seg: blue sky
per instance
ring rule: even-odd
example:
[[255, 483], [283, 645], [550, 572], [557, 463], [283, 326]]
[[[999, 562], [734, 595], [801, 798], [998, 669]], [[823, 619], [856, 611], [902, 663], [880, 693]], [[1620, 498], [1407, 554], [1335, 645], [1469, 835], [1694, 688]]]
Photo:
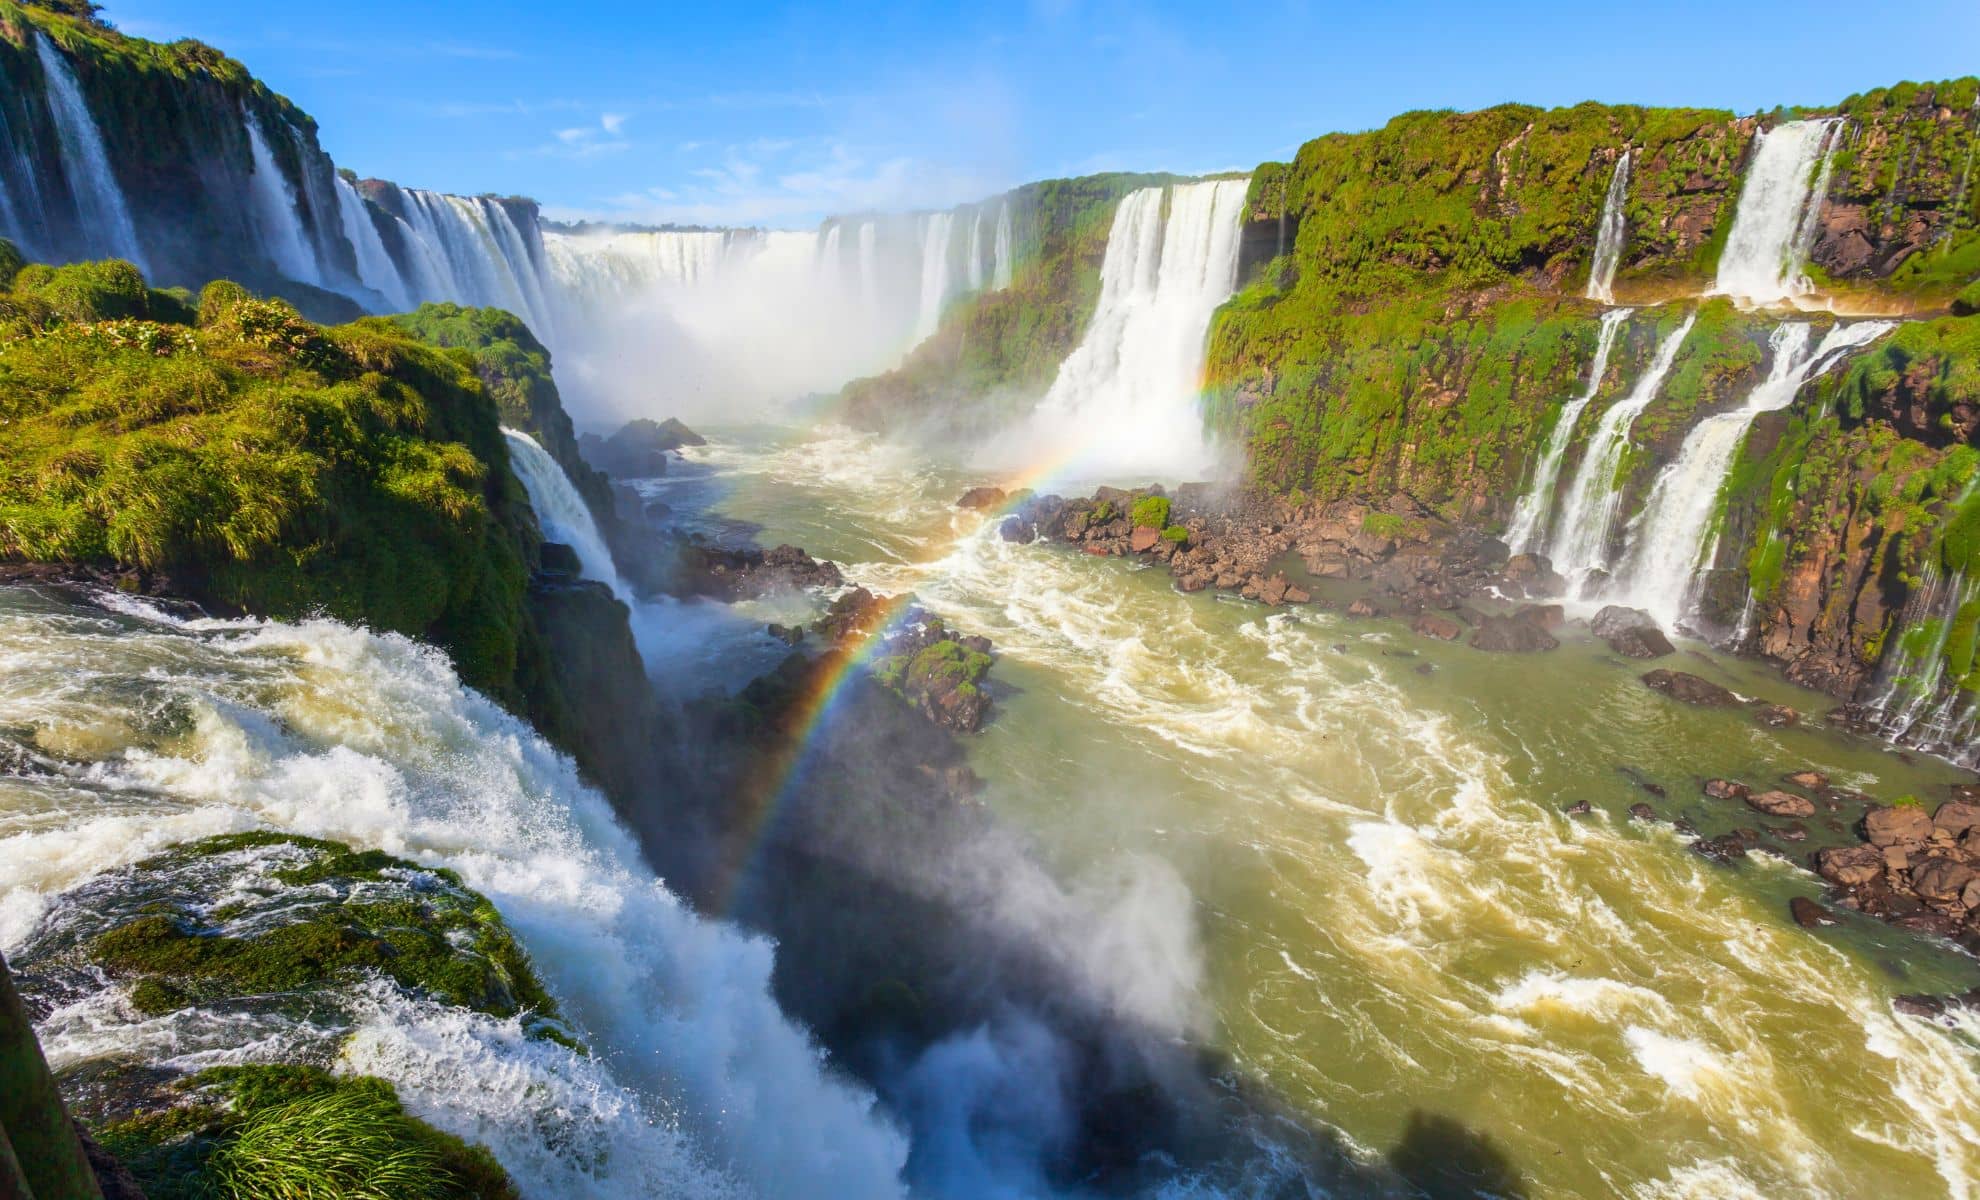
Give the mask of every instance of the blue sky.
[[1047, 0], [1012, 5], [642, 4], [603, 0], [571, 7], [537, 2], [269, 4], [264, 0], [109, 0], [106, 15], [127, 32], [151, 38], [198, 37], [232, 54], [319, 119], [323, 144], [341, 165], [404, 183], [453, 191], [530, 194], [556, 216], [802, 227], [831, 212], [947, 205], [1032, 179], [1111, 169], [1214, 171], [1289, 156], [1301, 141], [1329, 131], [1369, 128], [1403, 109], [1607, 101], [1755, 109], [1830, 102], [1877, 84], [1980, 72], [1980, 2], [1906, 0], [1900, 17], [1876, 4], [1696, 3], [1141, 4]]

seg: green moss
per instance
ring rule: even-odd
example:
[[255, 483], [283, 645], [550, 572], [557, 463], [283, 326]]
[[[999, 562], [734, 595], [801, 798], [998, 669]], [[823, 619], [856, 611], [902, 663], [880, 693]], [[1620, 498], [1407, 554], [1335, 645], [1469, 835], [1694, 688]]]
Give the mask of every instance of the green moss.
[[1976, 279], [1957, 294], [1952, 303], [1952, 310], [1955, 315], [1967, 316], [1980, 314], [1980, 279]]
[[[202, 860], [261, 848], [288, 847], [300, 862], [268, 872], [272, 880], [310, 893], [282, 900], [281, 922], [243, 921], [244, 933], [231, 933], [192, 899], [158, 902], [95, 937], [87, 952], [112, 977], [133, 979], [132, 1001], [144, 1012], [171, 1011], [193, 1002], [320, 989], [372, 971], [444, 1003], [507, 1017], [525, 1010], [554, 1020], [557, 1008], [492, 905], [447, 871], [428, 871], [378, 851], [355, 852], [334, 843], [264, 834], [234, 835], [180, 847], [136, 865], [136, 887], [156, 889]], [[364, 884], [401, 880], [385, 900]], [[402, 882], [409, 875], [428, 881], [417, 885]]]
[[0, 320], [0, 558], [92, 563], [163, 572], [200, 600], [288, 620], [318, 612], [435, 641], [449, 651], [467, 682], [506, 700], [517, 699], [516, 664], [526, 629], [522, 602], [536, 537], [524, 495], [510, 474], [495, 411], [473, 369], [378, 322], [331, 328], [312, 325], [279, 301], [256, 300], [232, 285], [211, 284], [200, 299], [198, 329], [148, 318], [157, 297], [127, 263], [26, 268], [15, 281], [15, 320]]
[[1168, 527], [1171, 508], [1171, 502], [1167, 497], [1151, 495], [1136, 500], [1131, 507], [1131, 517], [1133, 525], [1138, 528], [1150, 528], [1160, 530]]
[[1166, 541], [1178, 544], [1186, 543], [1190, 536], [1189, 531], [1186, 527], [1179, 525], [1172, 525], [1162, 530], [1161, 536]]

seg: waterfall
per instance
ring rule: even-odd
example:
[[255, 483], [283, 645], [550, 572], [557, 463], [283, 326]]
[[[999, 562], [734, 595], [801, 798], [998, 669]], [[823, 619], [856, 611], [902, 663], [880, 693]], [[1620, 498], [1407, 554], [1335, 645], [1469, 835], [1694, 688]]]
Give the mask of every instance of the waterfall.
[[527, 433], [505, 427], [502, 431], [510, 444], [512, 466], [525, 487], [546, 540], [563, 543], [575, 549], [581, 564], [583, 577], [607, 584], [616, 596], [630, 606], [635, 603], [634, 595], [617, 571], [612, 556], [588, 506], [554, 458]]
[[828, 278], [839, 279], [843, 274], [842, 227], [839, 223], [833, 221], [826, 230], [819, 252], [820, 267]]
[[445, 285], [441, 293], [421, 298], [451, 300], [462, 304], [501, 307], [521, 316], [539, 338], [549, 342], [554, 330], [553, 315], [536, 256], [502, 204], [488, 197], [462, 197], [413, 189], [405, 190], [408, 226], [415, 242], [426, 253], [431, 270]]
[[45, 211], [30, 147], [24, 139], [16, 140], [6, 120], [4, 106], [0, 106], [0, 236], [8, 236], [25, 252], [33, 256], [45, 256], [44, 245], [46, 241]]
[[858, 232], [858, 256], [859, 274], [862, 297], [869, 306], [875, 298], [876, 282], [876, 225], [871, 219], [860, 224]]
[[950, 212], [936, 212], [924, 217], [924, 234], [922, 246], [920, 303], [914, 333], [914, 339], [918, 344], [936, 331], [950, 288], [950, 243], [955, 215]]
[[1660, 343], [1649, 369], [1626, 396], [1605, 411], [1590, 437], [1567, 493], [1549, 554], [1555, 569], [1581, 587], [1588, 575], [1607, 566], [1609, 538], [1622, 491], [1616, 478], [1635, 418], [1655, 399], [1697, 317], [1692, 312]]
[[297, 210], [295, 193], [269, 148], [257, 117], [250, 111], [242, 114], [251, 154], [252, 172], [249, 179], [249, 206], [265, 255], [281, 275], [293, 280], [319, 286], [324, 282]]
[[35, 33], [36, 49], [48, 83], [48, 103], [61, 143], [60, 163], [76, 206], [81, 244], [96, 247], [145, 269], [146, 264], [128, 207], [111, 167], [101, 134], [88, 108], [69, 63], [44, 33]]
[[405, 310], [415, 306], [407, 286], [374, 224], [368, 203], [343, 176], [335, 176], [333, 183], [341, 228], [354, 251], [359, 282], [380, 295], [396, 309]]
[[1612, 287], [1623, 249], [1626, 220], [1625, 212], [1630, 174], [1631, 152], [1626, 149], [1618, 158], [1604, 200], [1586, 294], [1587, 298], [1609, 304], [1614, 302]]
[[1012, 233], [1009, 201], [1000, 205], [994, 240], [994, 268], [991, 287], [996, 290], [1007, 290], [1012, 284]]
[[1980, 622], [1980, 580], [1967, 579], [1962, 572], [1946, 577], [1935, 560], [1926, 566], [1923, 580], [1904, 607], [1895, 628], [1909, 630], [1896, 645], [1887, 649], [1878, 673], [1876, 697], [1865, 707], [1869, 723], [1886, 739], [1947, 757], [1965, 767], [1980, 766], [1980, 706], [1958, 678], [1948, 679], [1946, 652], [1956, 629]]
[[1513, 553], [1532, 553], [1544, 542], [1561, 466], [1580, 416], [1599, 389], [1620, 328], [1633, 310], [1620, 307], [1603, 313], [1595, 352], [1583, 391], [1562, 407], [1535, 469], [1531, 484], [1517, 502], [1505, 539]]
[[1143, 188], [1123, 198], [1116, 209], [1103, 261], [1098, 306], [1079, 346], [1068, 356], [1016, 444], [1005, 444], [1000, 453], [1035, 463], [1041, 455], [1063, 456], [1068, 447], [1084, 448], [1078, 466], [1116, 480], [1149, 474], [1179, 476], [1204, 471], [1211, 463], [1199, 402], [1209, 319], [1234, 288], [1240, 220], [1248, 181], [1237, 179]]
[[971, 230], [967, 253], [967, 278], [969, 290], [974, 292], [980, 289], [983, 283], [983, 211], [979, 208], [971, 216]]
[[[874, 1110], [874, 1096], [837, 1078], [806, 1031], [783, 1015], [773, 996], [774, 946], [688, 909], [654, 874], [609, 802], [527, 724], [461, 683], [442, 652], [329, 620], [176, 622], [131, 603], [117, 612], [0, 591], [1, 720], [11, 729], [120, 730], [88, 770], [10, 776], [0, 810], [0, 944], [12, 953], [71, 888], [184, 840], [265, 828], [330, 839], [452, 870], [495, 904], [589, 1052], [527, 1036], [525, 1024], [408, 996], [388, 983], [365, 982], [271, 1006], [244, 1024], [190, 1005], [177, 1013], [140, 1017], [109, 983], [95, 1000], [48, 1014], [40, 1031], [53, 1062], [87, 1071], [109, 1059], [158, 1066], [167, 1078], [219, 1062], [264, 1061], [304, 1038], [320, 1042], [333, 1012], [354, 1025], [324, 1066], [388, 1079], [414, 1116], [487, 1146], [526, 1196], [597, 1200], [644, 1196], [731, 1200], [739, 1196], [900, 1196], [907, 1139]], [[137, 732], [157, 725], [156, 703], [187, 718], [169, 744]]]
[[1804, 384], [1842, 360], [1845, 355], [1895, 328], [1892, 323], [1871, 321], [1833, 328], [1810, 354], [1811, 327], [1803, 322], [1785, 322], [1771, 335], [1771, 369], [1738, 409], [1709, 416], [1691, 430], [1676, 457], [1656, 478], [1626, 557], [1626, 564], [1606, 592], [1610, 598], [1649, 611], [1667, 629], [1686, 616], [1702, 572], [1710, 567], [1716, 546], [1712, 535], [1722, 489], [1749, 428], [1760, 414], [1788, 407]]
[[1729, 295], [1749, 304], [1765, 305], [1786, 301], [1813, 291], [1802, 271], [1827, 189], [1836, 137], [1844, 125], [1840, 118], [1788, 122], [1756, 136], [1756, 146], [1737, 205], [1734, 222], [1720, 260], [1714, 294]]

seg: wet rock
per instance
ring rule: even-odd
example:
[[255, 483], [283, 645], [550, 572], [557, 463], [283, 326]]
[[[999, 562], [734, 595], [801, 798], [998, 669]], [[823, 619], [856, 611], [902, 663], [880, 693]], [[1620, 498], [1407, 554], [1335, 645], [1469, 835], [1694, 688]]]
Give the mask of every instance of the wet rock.
[[539, 570], [543, 575], [575, 579], [582, 575], [582, 562], [576, 550], [567, 544], [547, 541], [540, 546]]
[[1691, 851], [1722, 865], [1729, 865], [1746, 857], [1749, 848], [1744, 838], [1736, 831], [1712, 838], [1701, 838], [1691, 843]]
[[1921, 844], [1929, 839], [1933, 826], [1932, 821], [1921, 807], [1909, 805], [1893, 806], [1874, 806], [1865, 813], [1863, 820], [1864, 837], [1873, 845], [1880, 847]]
[[1880, 851], [1870, 846], [1859, 845], [1820, 850], [1817, 855], [1817, 873], [1831, 882], [1844, 887], [1852, 887], [1870, 883], [1880, 878], [1884, 872], [1884, 861]]
[[1790, 914], [1797, 925], [1811, 929], [1838, 926], [1839, 920], [1817, 902], [1807, 897], [1796, 896], [1789, 901]]
[[1431, 613], [1425, 613], [1414, 620], [1411, 627], [1414, 632], [1420, 635], [1446, 641], [1453, 641], [1462, 636], [1463, 628], [1459, 623], [1447, 617]]
[[1933, 858], [1915, 867], [1911, 870], [1911, 886], [1918, 895], [1928, 900], [1961, 901], [1966, 888], [1980, 878], [1980, 871], [1965, 863], [1942, 858]]
[[794, 646], [803, 640], [805, 633], [802, 627], [787, 626], [776, 623], [768, 623], [765, 631], [773, 638], [789, 646]]
[[1783, 781], [1793, 786], [1813, 790], [1825, 789], [1829, 783], [1829, 777], [1824, 773], [1810, 769], [1806, 769], [1787, 774], [1782, 777]]
[[1639, 802], [1630, 806], [1628, 812], [1631, 817], [1638, 820], [1651, 821], [1658, 819], [1655, 811], [1649, 804]]
[[1277, 606], [1285, 602], [1291, 584], [1283, 574], [1275, 573], [1258, 586], [1258, 599], [1269, 606]]
[[615, 478], [624, 479], [648, 478], [665, 475], [667, 454], [684, 446], [704, 446], [707, 441], [675, 418], [661, 422], [641, 418], [629, 422], [608, 439], [586, 434], [578, 439], [581, 454], [594, 467]]
[[1715, 778], [1706, 781], [1703, 787], [1703, 793], [1710, 798], [1725, 800], [1745, 800], [1749, 794], [1750, 789], [1744, 784], [1729, 780]]
[[1558, 630], [1565, 622], [1565, 611], [1561, 604], [1548, 604], [1544, 605], [1522, 605], [1512, 613], [1513, 619], [1526, 622], [1548, 631]]
[[977, 486], [969, 489], [955, 502], [955, 506], [966, 510], [981, 511], [993, 509], [1003, 506], [1009, 497], [1002, 489], [992, 486]]
[[1592, 812], [1592, 804], [1586, 800], [1580, 800], [1566, 807], [1562, 810], [1566, 815], [1575, 816], [1587, 815]]
[[1738, 697], [1729, 690], [1689, 673], [1658, 668], [1645, 674], [1640, 678], [1649, 687], [1684, 703], [1709, 707], [1728, 706], [1738, 703]]
[[1134, 528], [1129, 538], [1129, 549], [1135, 553], [1146, 553], [1155, 549], [1161, 542], [1160, 531], [1146, 526]]
[[1675, 649], [1646, 611], [1620, 606], [1608, 606], [1599, 611], [1591, 624], [1592, 632], [1618, 654], [1628, 658], [1653, 659], [1673, 653]]
[[1800, 818], [1813, 816], [1815, 809], [1813, 803], [1805, 797], [1779, 790], [1772, 790], [1742, 797], [1746, 804], [1755, 810], [1774, 816]]
[[1794, 726], [1799, 723], [1801, 715], [1798, 711], [1788, 706], [1776, 704], [1765, 704], [1756, 710], [1755, 718], [1758, 723], [1771, 728], [1782, 728]]
[[1346, 611], [1349, 617], [1372, 618], [1382, 615], [1378, 606], [1370, 599], [1364, 597], [1357, 599], [1350, 603]]
[[1468, 644], [1477, 649], [1495, 652], [1529, 653], [1549, 651], [1558, 647], [1558, 641], [1539, 625], [1531, 621], [1505, 617], [1486, 617], [1481, 621], [1468, 640]]
[[1808, 829], [1798, 821], [1784, 826], [1770, 827], [1769, 832], [1780, 839], [1789, 842], [1804, 842], [1808, 836]]
[[1980, 803], [1968, 800], [1954, 800], [1942, 804], [1933, 816], [1933, 827], [1957, 838], [1965, 834], [1969, 829], [1980, 828]]

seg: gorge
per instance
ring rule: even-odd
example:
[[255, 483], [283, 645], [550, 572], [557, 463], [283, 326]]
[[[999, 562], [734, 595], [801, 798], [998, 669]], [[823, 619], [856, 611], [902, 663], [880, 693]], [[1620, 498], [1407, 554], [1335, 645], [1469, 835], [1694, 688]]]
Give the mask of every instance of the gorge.
[[212, 47], [131, 38], [72, 5], [0, 2], [0, 1072], [0, 1182], [32, 1196], [270, 1196], [280, 1169], [317, 1171], [329, 1196], [1948, 1196], [1980, 1195], [1980, 494], [1980, 79], [1897, 84], [1826, 105], [1758, 114], [1601, 104], [1413, 112], [1240, 171], [1044, 179], [943, 209], [844, 212], [799, 229], [556, 222], [523, 197], [458, 195], [355, 175], [330, 160], [311, 117]]

